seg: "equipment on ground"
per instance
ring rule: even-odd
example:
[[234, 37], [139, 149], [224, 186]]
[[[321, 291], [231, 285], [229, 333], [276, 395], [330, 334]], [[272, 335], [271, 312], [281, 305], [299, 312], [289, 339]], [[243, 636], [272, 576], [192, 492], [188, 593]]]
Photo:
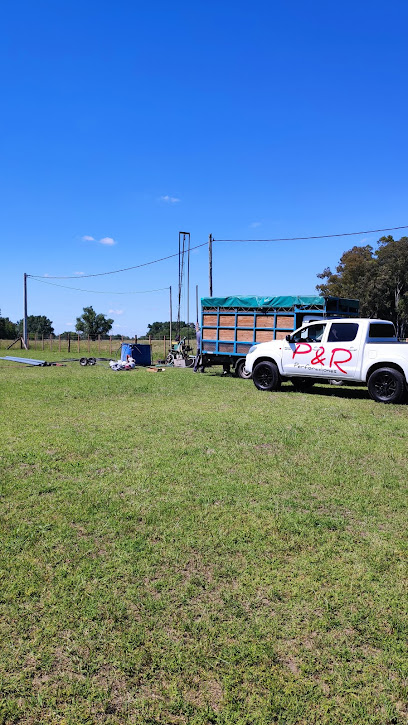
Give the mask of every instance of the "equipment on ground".
[[14, 362], [21, 363], [25, 364], [29, 366], [37, 366], [41, 367], [52, 366], [58, 365], [60, 363], [52, 362], [47, 362], [43, 360], [39, 360], [27, 358], [22, 358], [10, 356], [5, 356], [0, 359], [2, 360], [6, 360]]
[[194, 356], [190, 354], [192, 353], [192, 348], [189, 344], [186, 337], [184, 337], [178, 342], [172, 345], [170, 350], [166, 358], [166, 363], [170, 365], [174, 365], [177, 367], [192, 367], [194, 364]]
[[121, 348], [121, 361], [129, 359], [127, 358], [132, 358], [136, 365], [144, 366], [151, 365], [151, 345], [147, 344], [133, 343], [122, 343]]

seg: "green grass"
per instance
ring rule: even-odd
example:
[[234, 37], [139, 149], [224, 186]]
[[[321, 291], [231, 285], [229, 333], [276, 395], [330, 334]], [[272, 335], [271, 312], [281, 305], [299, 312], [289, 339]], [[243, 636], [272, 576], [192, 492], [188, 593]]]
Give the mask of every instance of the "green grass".
[[0, 664], [0, 722], [55, 725], [188, 723], [194, 725], [402, 724], [408, 722], [407, 593], [407, 406], [382, 406], [369, 400], [366, 389], [318, 387], [309, 395], [296, 394], [288, 383], [275, 395], [257, 392], [252, 382], [221, 376], [215, 371], [194, 375], [191, 370], [170, 370], [156, 375], [141, 369], [127, 373], [114, 373], [104, 367], [31, 368], [0, 362], [1, 437]]

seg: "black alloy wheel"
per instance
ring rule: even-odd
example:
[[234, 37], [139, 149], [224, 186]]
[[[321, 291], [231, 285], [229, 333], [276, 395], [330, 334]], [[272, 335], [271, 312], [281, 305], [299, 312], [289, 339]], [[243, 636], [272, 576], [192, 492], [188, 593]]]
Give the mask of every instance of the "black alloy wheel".
[[270, 361], [262, 361], [256, 365], [253, 370], [252, 377], [255, 385], [258, 390], [267, 391], [276, 391], [280, 389], [281, 383], [280, 375], [276, 364]]
[[379, 368], [372, 373], [368, 381], [368, 390], [371, 398], [378, 402], [389, 404], [401, 402], [405, 396], [406, 390], [404, 377], [400, 371], [392, 368]]

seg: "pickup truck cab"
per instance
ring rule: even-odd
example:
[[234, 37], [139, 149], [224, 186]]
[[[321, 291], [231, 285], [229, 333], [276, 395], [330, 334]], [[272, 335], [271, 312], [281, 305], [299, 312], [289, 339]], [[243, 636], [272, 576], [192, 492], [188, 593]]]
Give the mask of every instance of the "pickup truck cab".
[[408, 374], [408, 345], [398, 340], [393, 323], [385, 320], [353, 318], [331, 318], [308, 323], [282, 339], [254, 345], [246, 356], [245, 368], [259, 390], [274, 391], [279, 389], [282, 380], [290, 380], [297, 389], [304, 392], [316, 382], [342, 381], [366, 383], [371, 397], [378, 402], [389, 403], [399, 403], [406, 397]]

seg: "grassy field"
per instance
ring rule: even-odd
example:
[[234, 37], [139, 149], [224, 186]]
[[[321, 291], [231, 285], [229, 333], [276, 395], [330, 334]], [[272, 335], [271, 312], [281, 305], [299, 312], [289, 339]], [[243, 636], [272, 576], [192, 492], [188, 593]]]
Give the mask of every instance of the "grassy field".
[[128, 724], [252, 725], [407, 724], [407, 478], [408, 406], [382, 406], [369, 400], [366, 389], [317, 387], [309, 395], [296, 394], [289, 383], [277, 394], [258, 393], [251, 382], [222, 376], [215, 370], [202, 375], [177, 369], [155, 374], [142, 370], [115, 374], [104, 366], [32, 368], [0, 362], [1, 454], [0, 722], [55, 725]]

